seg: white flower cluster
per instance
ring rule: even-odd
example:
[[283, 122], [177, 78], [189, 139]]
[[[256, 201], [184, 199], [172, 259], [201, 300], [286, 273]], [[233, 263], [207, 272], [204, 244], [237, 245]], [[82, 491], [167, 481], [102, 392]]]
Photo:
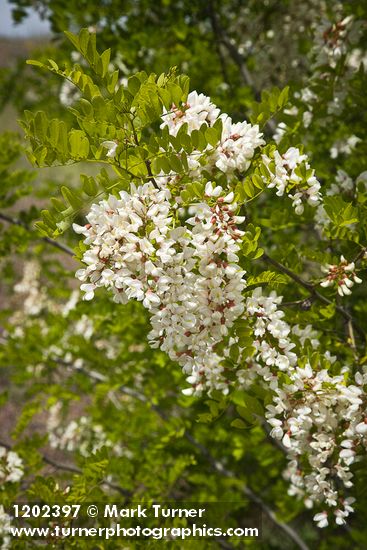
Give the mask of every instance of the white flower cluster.
[[88, 267], [77, 272], [77, 277], [83, 282], [81, 286], [87, 300], [92, 299], [97, 286], [112, 289], [116, 301], [125, 303], [132, 298], [139, 300], [151, 313], [152, 332], [148, 335], [152, 346], [159, 347], [181, 364], [196, 392], [215, 387], [226, 391], [227, 382], [213, 347], [226, 336], [233, 323], [243, 311], [244, 272], [238, 265], [239, 240], [243, 234], [236, 226], [245, 219], [236, 215], [237, 205], [233, 201], [233, 192], [227, 193], [219, 186], [214, 187], [210, 182], [205, 186], [206, 202], [195, 205], [193, 217], [188, 219], [185, 225], [173, 228], [169, 191], [165, 188], [156, 189], [150, 182], [138, 188], [132, 187], [131, 194], [120, 192], [120, 199], [112, 197], [93, 206], [87, 217], [88, 223], [85, 227], [74, 225], [74, 229], [85, 236], [85, 244], [90, 245], [82, 258]]
[[22, 460], [17, 453], [6, 449], [5, 447], [0, 447], [0, 483], [13, 482], [18, 482], [23, 476], [23, 464]]
[[69, 451], [69, 452], [77, 450], [82, 456], [88, 457], [95, 453], [103, 447], [112, 448], [115, 456], [122, 456], [123, 452], [121, 445], [117, 444], [109, 439], [101, 425], [92, 422], [90, 417], [84, 416], [79, 416], [77, 420], [74, 419], [65, 425], [63, 424], [62, 413], [62, 404], [58, 402], [50, 408], [47, 423], [48, 440], [51, 448]]
[[256, 350], [255, 358], [258, 362], [262, 362], [266, 366], [274, 366], [283, 371], [287, 370], [291, 365], [295, 365], [297, 360], [296, 354], [291, 351], [296, 345], [289, 340], [290, 326], [283, 320], [284, 312], [278, 309], [278, 305], [282, 302], [282, 297], [278, 296], [274, 291], [268, 296], [263, 296], [261, 287], [254, 290], [251, 297], [246, 300], [246, 314], [249, 318], [254, 317], [254, 333], [255, 339], [253, 343]]
[[[245, 273], [240, 266], [240, 243], [244, 233], [236, 227], [245, 220], [238, 214], [233, 192], [208, 181], [202, 201], [191, 206], [189, 220], [185, 209], [177, 210], [178, 203], [173, 191], [179, 182], [174, 174], [162, 174], [158, 184], [147, 183], [95, 204], [88, 215], [86, 226], [73, 225], [76, 232], [83, 235], [87, 249], [82, 258], [87, 267], [77, 272], [86, 300], [92, 299], [96, 288], [104, 287], [112, 291], [117, 302], [125, 303], [130, 299], [140, 300], [150, 313], [152, 329], [148, 336], [150, 344], [161, 349], [181, 365], [191, 387], [183, 391], [187, 396], [215, 389], [227, 393], [231, 383], [248, 388], [255, 380], [270, 391], [274, 401], [268, 406], [266, 416], [272, 428], [271, 435], [281, 440], [287, 452], [289, 463], [286, 475], [291, 482], [290, 492], [306, 499], [307, 504], [324, 503], [333, 509], [338, 523], [342, 523], [352, 509], [350, 499], [340, 503], [336, 478], [348, 489], [351, 482], [350, 466], [355, 456], [355, 444], [360, 445], [367, 427], [362, 411], [362, 387], [345, 383], [346, 368], [337, 376], [331, 376], [325, 367], [313, 368], [305, 361], [301, 362], [295, 352], [309, 342], [315, 350], [319, 344], [319, 334], [310, 326], [290, 326], [279, 308], [282, 298], [274, 292], [265, 297], [259, 287], [247, 299], [243, 295], [246, 286]], [[229, 179], [247, 169], [257, 147], [264, 143], [257, 127], [245, 123], [235, 124], [204, 96], [194, 92], [188, 96], [187, 103], [164, 114], [163, 126], [174, 136], [185, 123], [189, 133], [204, 125], [213, 126], [220, 116], [222, 123], [222, 135], [216, 147], [208, 146], [203, 160], [197, 152], [191, 157], [191, 167], [200, 174], [201, 167], [207, 171], [217, 169], [227, 174]], [[316, 207], [321, 201], [320, 186], [304, 155], [294, 146], [282, 155], [277, 151], [261, 157], [270, 174], [265, 181], [280, 196], [286, 194], [291, 198], [297, 214], [302, 214], [305, 202]], [[335, 278], [328, 265], [328, 278], [344, 280], [340, 287], [350, 288], [348, 273], [355, 279], [354, 266], [342, 259], [342, 273]], [[232, 330], [236, 321], [244, 323], [251, 332], [252, 355], [244, 352], [247, 338], [239, 337], [240, 329]], [[226, 359], [234, 350], [238, 355], [236, 381], [230, 381]], [[319, 525], [325, 524], [325, 515], [314, 516]], [[327, 353], [322, 360], [332, 362], [333, 358]], [[218, 351], [220, 342], [226, 347], [222, 353]], [[105, 145], [112, 154], [114, 143]], [[73, 436], [77, 426], [72, 424], [70, 428]], [[347, 421], [349, 426], [341, 425], [340, 420]]]
[[253, 335], [252, 347], [255, 353], [250, 357], [240, 358], [247, 368], [238, 369], [236, 373], [238, 384], [242, 387], [246, 388], [256, 381], [272, 390], [278, 386], [278, 372], [286, 372], [296, 364], [297, 356], [292, 350], [296, 345], [291, 339], [291, 327], [284, 320], [284, 312], [277, 308], [283, 299], [273, 291], [268, 297], [264, 295], [260, 287], [254, 290], [251, 296], [246, 299], [244, 317], [252, 327]]
[[10, 548], [11, 542], [10, 534], [11, 524], [11, 517], [6, 513], [3, 505], [0, 505], [0, 535], [1, 543], [0, 550], [6, 550]]
[[[319, 334], [309, 325], [302, 327], [296, 325], [292, 328], [283, 320], [283, 313], [277, 309], [283, 299], [274, 292], [269, 296], [263, 296], [259, 288], [246, 300], [244, 317], [252, 320], [255, 339], [253, 344], [256, 350], [252, 358], [246, 358], [247, 368], [236, 371], [238, 382], [244, 387], [249, 387], [255, 381], [273, 394], [272, 403], [267, 405], [266, 418], [272, 429], [269, 435], [281, 441], [286, 451], [288, 462], [284, 475], [290, 482], [289, 494], [303, 499], [307, 507], [323, 505], [332, 510], [337, 524], [345, 524], [345, 519], [352, 511], [353, 498], [343, 496], [345, 491], [352, 487], [352, 474], [349, 468], [367, 446], [367, 419], [365, 411], [365, 394], [363, 387], [367, 381], [367, 374], [356, 374], [355, 383], [346, 384], [346, 376], [350, 374], [348, 366], [343, 368], [340, 375], [331, 376], [326, 368], [313, 369], [309, 363], [299, 366], [299, 360], [293, 350], [297, 344], [303, 348], [307, 339], [315, 350], [319, 345]], [[324, 511], [316, 514], [314, 519], [321, 528], [327, 525], [329, 512]], [[331, 364], [337, 359], [326, 352], [323, 358]], [[279, 371], [285, 374], [279, 378]]]
[[351, 26], [353, 21], [353, 16], [347, 16], [341, 20], [333, 23], [326, 19], [320, 24], [318, 21], [315, 36], [315, 44], [314, 48], [316, 56], [316, 66], [320, 66], [327, 64], [331, 67], [336, 67], [337, 62], [347, 51], [347, 40], [348, 34], [351, 30]]
[[[191, 176], [199, 177], [204, 170], [211, 173], [216, 169], [226, 174], [230, 180], [248, 169], [255, 154], [255, 150], [266, 144], [258, 125], [252, 125], [244, 121], [236, 123], [225, 113], [220, 114], [220, 110], [215, 106], [207, 96], [193, 91], [188, 95], [187, 102], [180, 106], [173, 105], [170, 111], [164, 110], [161, 128], [167, 127], [170, 134], [176, 137], [180, 128], [186, 123], [188, 135], [205, 125], [211, 128], [219, 119], [222, 124], [222, 130], [220, 138], [215, 146], [208, 144], [204, 151], [194, 151], [187, 157]], [[269, 178], [264, 178], [269, 188], [276, 188], [278, 197], [287, 193], [297, 214], [303, 214], [305, 201], [315, 208], [321, 201], [320, 186], [307, 160], [307, 156], [300, 153], [299, 149], [291, 147], [282, 156], [278, 151], [274, 152], [272, 158], [262, 154], [262, 159], [269, 171]], [[114, 141], [106, 141], [101, 144], [108, 149], [106, 157], [114, 158], [118, 144]], [[297, 172], [297, 168], [302, 167], [307, 174], [306, 178], [302, 178]], [[161, 182], [168, 182], [167, 174], [161, 173]]]
[[171, 110], [170, 111], [164, 110], [162, 118], [163, 118], [163, 123], [161, 124], [161, 128], [168, 127], [170, 134], [176, 136], [179, 130], [184, 124], [188, 124], [188, 133], [190, 133], [194, 130], [199, 130], [204, 123], [211, 127], [215, 123], [219, 116], [220, 110], [211, 102], [210, 98], [202, 94], [198, 94], [195, 90], [189, 93], [186, 103], [180, 106], [172, 105]]
[[161, 128], [167, 127], [171, 135], [176, 136], [179, 129], [186, 123], [188, 135], [194, 130], [199, 130], [202, 125], [212, 126], [220, 119], [222, 123], [222, 131], [221, 136], [216, 146], [208, 145], [204, 153], [197, 151], [192, 152], [189, 159], [192, 164], [191, 168], [199, 172], [201, 168], [200, 159], [205, 156], [204, 168], [209, 171], [215, 167], [229, 176], [233, 175], [235, 171], [242, 172], [247, 170], [254, 155], [255, 149], [265, 144], [262, 135], [259, 131], [259, 126], [244, 122], [233, 123], [231, 117], [224, 113], [220, 114], [220, 110], [215, 106], [207, 96], [193, 91], [188, 96], [186, 104], [180, 107], [173, 105], [171, 111], [163, 113], [163, 121]]
[[47, 304], [47, 295], [45, 290], [42, 286], [40, 280], [41, 267], [37, 261], [29, 261], [24, 264], [23, 278], [14, 287], [15, 293], [26, 295], [23, 301], [23, 309], [25, 314], [30, 315], [37, 315]]
[[356, 147], [361, 140], [362, 139], [354, 135], [352, 135], [347, 138], [336, 141], [332, 146], [330, 150], [330, 157], [333, 159], [337, 158], [341, 154], [350, 155]]
[[330, 219], [325, 209], [323, 203], [319, 204], [315, 210], [314, 216], [315, 228], [318, 232], [321, 238], [323, 235], [324, 230], [328, 228], [330, 224]]
[[222, 134], [221, 139], [212, 156], [209, 161], [215, 164], [216, 167], [223, 172], [230, 175], [235, 171], [244, 172], [249, 168], [251, 159], [254, 155], [255, 149], [265, 144], [259, 129], [258, 125], [252, 125], [246, 122], [233, 123], [231, 118], [226, 115], [221, 115], [222, 125]]
[[79, 90], [73, 83], [68, 80], [64, 80], [61, 85], [59, 93], [59, 100], [62, 105], [66, 107], [70, 107], [76, 103], [80, 99], [81, 95]]
[[169, 283], [162, 297], [161, 307], [156, 309], [151, 320], [153, 328], [148, 337], [153, 346], [158, 346], [182, 365], [185, 372], [190, 375], [188, 379], [197, 394], [204, 389], [216, 388], [226, 391], [228, 382], [225, 378], [223, 369], [220, 364], [220, 359], [213, 350], [214, 345], [228, 335], [228, 331], [244, 309], [242, 293], [245, 287], [244, 272], [238, 265], [239, 240], [243, 234], [235, 225], [243, 222], [244, 218], [235, 215], [237, 206], [233, 201], [233, 193], [225, 194], [220, 186], [213, 188], [212, 183], [207, 183], [205, 191], [212, 204], [204, 203], [195, 206], [196, 214], [185, 222], [193, 228], [181, 227], [174, 230], [171, 234], [179, 246], [179, 251], [172, 257], [171, 265], [166, 267], [166, 275]]
[[343, 297], [343, 296], [351, 294], [351, 289], [355, 283], [359, 284], [363, 282], [355, 273], [355, 262], [348, 262], [343, 255], [340, 258], [340, 263], [336, 265], [328, 264], [320, 269], [327, 274], [325, 279], [319, 284], [324, 288], [336, 285], [338, 294]]
[[335, 181], [326, 192], [326, 195], [331, 196], [337, 195], [343, 193], [347, 193], [351, 192], [354, 188], [354, 184], [352, 178], [343, 170], [339, 169], [335, 177]]
[[319, 339], [319, 335], [317, 331], [313, 329], [312, 325], [308, 325], [302, 328], [298, 325], [294, 325], [291, 330], [292, 330], [292, 334], [296, 336], [297, 340], [300, 342], [301, 346], [305, 345], [306, 340], [309, 340], [311, 344], [313, 349], [318, 348], [320, 344]]
[[90, 281], [81, 285], [81, 290], [86, 291], [85, 299], [89, 300], [93, 298], [95, 288], [100, 287], [111, 288], [115, 295], [115, 302], [126, 303], [131, 297], [141, 301], [148, 308], [161, 302], [157, 294], [158, 282], [162, 283], [156, 270], [170, 260], [175, 251], [173, 247], [174, 241], [167, 241], [167, 235], [172, 223], [170, 212], [171, 206], [169, 202], [170, 194], [167, 189], [156, 189], [150, 182], [136, 189], [133, 185], [130, 194], [122, 190], [119, 199], [111, 195], [108, 199], [93, 205], [87, 219], [89, 223], [85, 226], [72, 225], [75, 231], [85, 236], [85, 244], [91, 246], [82, 257], [88, 268], [77, 271], [76, 275], [81, 281]]
[[[353, 498], [342, 496], [345, 490], [352, 486], [350, 466], [357, 458], [358, 454], [367, 447], [367, 420], [365, 412], [365, 395], [363, 388], [367, 381], [367, 375], [356, 374], [356, 383], [347, 385], [345, 376], [349, 371], [346, 366], [338, 376], [331, 376], [325, 368], [314, 370], [307, 362], [302, 368], [297, 365], [298, 359], [292, 351], [297, 341], [302, 347], [307, 339], [315, 349], [319, 346], [318, 333], [309, 325], [303, 328], [296, 325], [291, 329], [277, 309], [282, 299], [274, 293], [268, 297], [262, 296], [261, 290], [257, 289], [246, 302], [246, 311], [254, 316], [254, 333], [258, 337], [254, 344], [257, 350], [252, 358], [247, 360], [248, 368], [237, 372], [238, 379], [245, 387], [255, 381], [273, 392], [273, 402], [267, 406], [266, 418], [272, 429], [270, 435], [281, 441], [287, 453], [288, 463], [285, 476], [290, 482], [289, 494], [304, 499], [306, 506], [325, 505], [332, 510], [337, 524], [345, 524], [345, 519], [352, 511]], [[328, 524], [328, 512], [324, 511], [315, 515], [315, 520], [321, 528]], [[336, 359], [327, 353], [324, 358], [331, 363]], [[278, 373], [279, 369], [286, 375], [282, 383]]]
[[[296, 214], [302, 215], [304, 208], [305, 200], [309, 205], [315, 207], [321, 202], [320, 184], [316, 178], [307, 161], [307, 156], [300, 153], [299, 148], [291, 147], [282, 155], [275, 149], [272, 158], [263, 153], [262, 158], [269, 172], [269, 177], [263, 176], [264, 181], [267, 183], [268, 187], [277, 189], [276, 196], [283, 196], [286, 192], [292, 200], [292, 205], [295, 209]], [[302, 164], [307, 173], [306, 180], [297, 174], [297, 170]], [[294, 191], [293, 195], [290, 191]]]
[[[356, 375], [357, 385], [352, 383], [346, 386], [345, 376], [348, 371], [346, 366], [338, 376], [331, 376], [326, 369], [315, 370], [307, 363], [303, 368], [297, 367], [288, 373], [290, 382], [275, 390], [276, 395], [273, 404], [268, 406], [267, 416], [269, 424], [273, 427], [271, 435], [281, 440], [286, 449], [289, 463], [284, 476], [291, 482], [289, 494], [304, 498], [306, 506], [311, 507], [323, 503], [332, 510], [337, 524], [345, 524], [345, 519], [353, 509], [351, 505], [354, 499], [341, 497], [345, 489], [352, 487], [352, 473], [349, 468], [357, 459], [357, 453], [366, 450], [367, 440], [367, 427], [365, 411], [365, 395], [362, 386], [367, 380], [366, 375]], [[324, 511], [315, 515], [314, 519], [318, 522], [319, 528], [328, 525], [328, 512]]]

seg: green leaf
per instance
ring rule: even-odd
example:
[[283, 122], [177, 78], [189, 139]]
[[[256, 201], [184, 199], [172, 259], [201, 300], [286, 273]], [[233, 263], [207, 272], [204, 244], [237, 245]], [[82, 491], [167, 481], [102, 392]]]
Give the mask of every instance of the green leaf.
[[61, 192], [65, 200], [75, 209], [79, 209], [83, 201], [82, 200], [75, 190], [71, 190], [65, 186], [61, 186]]
[[81, 52], [85, 55], [87, 54], [87, 50], [91, 34], [86, 28], [80, 30], [78, 37], [79, 41], [79, 48]]
[[79, 40], [78, 36], [77, 36], [72, 33], [68, 31], [64, 31], [64, 33], [70, 41], [79, 52], [80, 49]]
[[98, 190], [98, 186], [93, 177], [89, 177], [81, 173], [80, 177], [82, 181], [82, 188], [85, 193], [89, 196], [93, 197], [97, 194]]
[[51, 66], [55, 71], [59, 71], [59, 68], [57, 64], [54, 60], [50, 59], [48, 59], [48, 61]]
[[45, 67], [44, 63], [41, 62], [37, 60], [26, 60], [26, 63], [29, 65], [31, 65], [43, 68]]
[[288, 284], [289, 280], [286, 276], [282, 274], [269, 271], [264, 271], [258, 275], [254, 276], [249, 276], [247, 280], [247, 286], [249, 287], [263, 285], [268, 285], [272, 287], [277, 287], [281, 285]]
[[134, 96], [137, 94], [141, 87], [141, 83], [142, 84], [140, 80], [137, 76], [130, 76], [128, 80], [128, 89], [130, 93]]
[[212, 127], [208, 127], [205, 131], [205, 136], [208, 143], [214, 147], [217, 145], [220, 137], [216, 128]]
[[82, 130], [71, 130], [69, 133], [70, 152], [73, 157], [79, 159], [84, 158], [88, 158], [90, 146], [89, 145], [89, 141], [85, 134]]
[[111, 54], [111, 49], [109, 48], [102, 53], [100, 57], [102, 64], [102, 71], [101, 73], [103, 78], [107, 74], [109, 67], [110, 60]]
[[244, 429], [248, 428], [248, 425], [242, 420], [238, 418], [231, 422], [231, 427], [233, 427], [239, 429]]

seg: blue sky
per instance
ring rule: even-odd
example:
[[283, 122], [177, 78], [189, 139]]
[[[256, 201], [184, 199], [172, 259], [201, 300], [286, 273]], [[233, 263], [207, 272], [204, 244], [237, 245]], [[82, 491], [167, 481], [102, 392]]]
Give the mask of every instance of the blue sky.
[[32, 36], [42, 34], [47, 34], [49, 27], [48, 23], [40, 20], [40, 18], [34, 10], [30, 10], [29, 15], [20, 25], [14, 25], [11, 16], [11, 5], [5, 0], [0, 0], [0, 36], [23, 37]]

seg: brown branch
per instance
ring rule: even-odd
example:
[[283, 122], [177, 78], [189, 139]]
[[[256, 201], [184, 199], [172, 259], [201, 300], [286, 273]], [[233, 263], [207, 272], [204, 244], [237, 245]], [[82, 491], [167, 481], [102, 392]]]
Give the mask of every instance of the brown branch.
[[365, 247], [363, 247], [352, 262], [356, 263], [364, 257], [367, 253], [367, 248]]
[[303, 280], [302, 278], [282, 264], [276, 260], [270, 257], [265, 253], [261, 257], [261, 258], [278, 269], [278, 270], [287, 275], [300, 285], [309, 290], [311, 294], [314, 294], [314, 286], [313, 284]]
[[[38, 237], [38, 239], [43, 241], [48, 244], [58, 249], [71, 256], [75, 255], [72, 249], [67, 246], [52, 239], [48, 237]], [[21, 227], [29, 232], [34, 233], [34, 231], [26, 224], [20, 220], [15, 219], [5, 214], [0, 212], [0, 219], [7, 222], [7, 223]]]

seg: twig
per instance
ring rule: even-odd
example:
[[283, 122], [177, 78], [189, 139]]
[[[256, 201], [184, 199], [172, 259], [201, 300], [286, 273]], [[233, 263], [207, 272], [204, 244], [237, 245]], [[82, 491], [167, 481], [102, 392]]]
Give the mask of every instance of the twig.
[[[71, 256], [75, 255], [72, 249], [67, 246], [52, 239], [48, 237], [38, 237], [38, 239], [43, 241], [52, 246], [62, 251]], [[28, 225], [21, 221], [13, 218], [5, 214], [0, 212], [0, 219], [14, 225], [21, 227], [30, 232], [35, 232]]]
[[354, 259], [353, 262], [356, 263], [361, 259], [367, 254], [367, 248], [365, 247], [363, 247]]
[[[156, 188], [159, 188], [155, 179], [154, 178], [151, 168], [151, 162], [149, 159], [145, 159], [145, 161], [144, 162], [147, 170], [149, 182], [150, 180]], [[139, 148], [139, 141], [137, 133], [132, 119], [129, 119], [131, 124], [134, 138], [135, 145]]]
[[289, 307], [296, 306], [300, 308], [302, 310], [306, 311], [310, 309], [312, 305], [312, 296], [311, 296], [304, 299], [294, 301], [286, 302], [282, 302], [281, 306], [284, 307]]

